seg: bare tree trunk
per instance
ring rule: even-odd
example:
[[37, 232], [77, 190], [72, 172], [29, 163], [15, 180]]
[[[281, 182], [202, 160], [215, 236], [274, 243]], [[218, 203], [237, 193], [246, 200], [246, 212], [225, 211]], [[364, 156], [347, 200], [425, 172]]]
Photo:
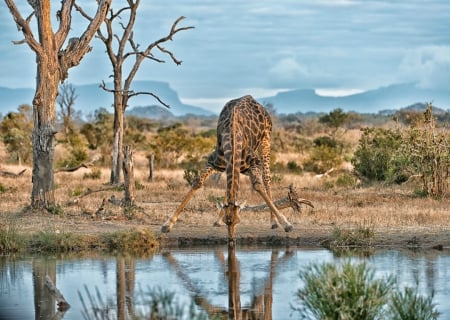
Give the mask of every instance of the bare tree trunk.
[[[175, 64], [180, 65], [182, 61], [178, 60], [171, 51], [164, 48], [161, 45], [166, 42], [173, 40], [174, 35], [181, 31], [192, 29], [194, 27], [178, 27], [177, 24], [185, 18], [183, 16], [177, 19], [173, 24], [168, 34], [145, 47], [143, 47], [134, 40], [134, 24], [136, 20], [137, 12], [140, 4], [140, 0], [127, 0], [126, 6], [116, 10], [111, 10], [104, 20], [105, 30], [97, 29], [97, 37], [105, 44], [107, 53], [113, 67], [113, 89], [108, 89], [106, 83], [102, 82], [101, 88], [114, 94], [114, 134], [110, 183], [115, 184], [120, 183], [121, 168], [122, 164], [121, 152], [123, 144], [124, 124], [124, 112], [128, 105], [128, 101], [131, 97], [142, 94], [151, 95], [163, 105], [169, 107], [158, 96], [150, 92], [135, 92], [131, 89], [131, 85], [142, 62], [147, 59], [162, 63], [164, 60], [155, 56], [152, 51], [158, 51], [164, 56], [168, 56]], [[91, 21], [93, 19], [83, 11], [79, 6], [75, 5], [85, 18]], [[123, 79], [124, 64], [127, 74], [126, 79]], [[134, 59], [134, 62], [126, 63], [128, 58]]]
[[152, 154], [148, 157], [149, 161], [149, 172], [148, 181], [153, 181], [154, 171], [154, 154]]
[[58, 85], [61, 76], [59, 68], [58, 51], [53, 49], [56, 45], [52, 30], [50, 15], [50, 4], [44, 1], [41, 5], [41, 13], [38, 17], [40, 31], [39, 36], [42, 47], [47, 53], [46, 54], [37, 56], [37, 67], [36, 90], [33, 102], [33, 106], [34, 126], [32, 135], [33, 147], [33, 160], [31, 206], [38, 207], [48, 208], [55, 203], [54, 190], [54, 178], [53, 171], [54, 149], [53, 139], [56, 132], [55, 127], [55, 108], [56, 98], [58, 94]]
[[[55, 105], [58, 92], [58, 84], [66, 79], [68, 75], [68, 69], [79, 64], [84, 55], [90, 50], [89, 43], [103, 21], [109, 7], [111, 0], [104, 0], [98, 1], [98, 11], [87, 28], [79, 38], [75, 37], [66, 42], [70, 30], [72, 9], [74, 5], [74, 0], [61, 0], [61, 9], [57, 11], [58, 21], [55, 26], [59, 25], [56, 32], [53, 32], [51, 2], [50, 0], [34, 1], [28, 1], [34, 11], [25, 20], [13, 0], [5, 0], [15, 22], [25, 38], [20, 41], [16, 41], [15, 44], [27, 43], [36, 55], [37, 67], [36, 90], [33, 102], [33, 108], [34, 126], [32, 135], [33, 149], [33, 158], [31, 207], [48, 208], [55, 204], [54, 189], [53, 162], [54, 158], [54, 147], [53, 142], [55, 133]], [[37, 21], [38, 39], [34, 36], [30, 21], [34, 15]], [[67, 48], [62, 48], [67, 42]]]
[[135, 201], [135, 191], [134, 170], [133, 157], [133, 153], [130, 146], [125, 146], [124, 149], [123, 163], [124, 183], [125, 195], [124, 202], [126, 206], [132, 206]]
[[[34, 207], [41, 207], [48, 208], [55, 203], [54, 192], [54, 176], [53, 172], [54, 146], [53, 142], [56, 131], [54, 127], [55, 123], [55, 103], [58, 90], [58, 67], [57, 60], [50, 61], [50, 59], [40, 59], [38, 66], [37, 88], [33, 103], [34, 126], [32, 135], [33, 147], [33, 161], [32, 180], [33, 184], [31, 198], [31, 205]], [[49, 72], [42, 73], [41, 70], [49, 70]]]
[[110, 184], [116, 184], [120, 183], [121, 177], [122, 165], [122, 161], [123, 157], [121, 152], [123, 144], [123, 113], [115, 112], [114, 115], [114, 134], [113, 141], [112, 158], [111, 173], [110, 180]]

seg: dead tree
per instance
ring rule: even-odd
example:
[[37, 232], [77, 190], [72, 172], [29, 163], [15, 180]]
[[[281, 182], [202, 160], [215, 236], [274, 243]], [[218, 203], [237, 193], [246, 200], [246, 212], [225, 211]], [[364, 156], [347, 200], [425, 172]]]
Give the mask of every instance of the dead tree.
[[61, 84], [59, 95], [57, 99], [57, 102], [60, 108], [59, 115], [62, 121], [63, 125], [64, 133], [67, 140], [70, 134], [73, 130], [72, 124], [72, 120], [74, 113], [74, 109], [73, 107], [77, 98], [75, 91], [75, 89], [72, 85], [68, 83]]
[[[98, 0], [98, 6], [97, 11], [84, 32], [78, 37], [67, 38], [71, 29], [72, 10], [76, 0], [62, 0], [60, 10], [57, 11], [56, 17], [58, 24], [52, 21], [51, 0], [33, 1], [28, 1], [32, 8], [32, 10], [25, 19], [13, 0], [4, 0], [18, 28], [24, 34], [24, 39], [20, 41], [13, 41], [14, 45], [26, 43], [36, 55], [37, 68], [36, 83], [36, 89], [33, 101], [33, 110], [34, 126], [32, 135], [33, 149], [33, 159], [31, 204], [33, 207], [48, 208], [54, 205], [54, 178], [53, 171], [54, 149], [53, 141], [55, 133], [55, 106], [58, 93], [58, 85], [68, 77], [68, 69], [78, 65], [85, 54], [91, 50], [89, 44], [106, 16], [111, 0]], [[31, 24], [33, 17], [36, 17], [37, 31], [37, 37], [33, 32]], [[56, 32], [53, 31], [53, 26], [58, 26]]]
[[[170, 107], [159, 98], [157, 94], [150, 92], [136, 92], [131, 89], [132, 82], [143, 61], [147, 59], [155, 61], [159, 63], [164, 63], [165, 59], [156, 57], [153, 51], [157, 50], [161, 54], [170, 58], [175, 64], [179, 65], [183, 62], [177, 59], [171, 51], [161, 46], [164, 43], [173, 40], [174, 35], [178, 32], [194, 28], [193, 26], [185, 27], [178, 27], [179, 22], [185, 18], [180, 16], [173, 24], [167, 35], [151, 43], [142, 50], [139, 44], [134, 41], [134, 27], [140, 0], [127, 0], [128, 6], [121, 8], [116, 12], [110, 9], [108, 14], [104, 21], [105, 30], [99, 29], [96, 36], [104, 43], [109, 58], [113, 68], [113, 88], [108, 88], [104, 80], [100, 86], [104, 90], [114, 95], [114, 132], [112, 156], [112, 163], [110, 183], [115, 184], [119, 183], [122, 163], [122, 155], [124, 127], [124, 115], [128, 102], [131, 97], [144, 94], [152, 96], [165, 107]], [[129, 58], [134, 59], [125, 79], [124, 78], [124, 66]], [[77, 8], [87, 20], [92, 21], [92, 18], [78, 7]], [[128, 12], [127, 19], [123, 17]]]

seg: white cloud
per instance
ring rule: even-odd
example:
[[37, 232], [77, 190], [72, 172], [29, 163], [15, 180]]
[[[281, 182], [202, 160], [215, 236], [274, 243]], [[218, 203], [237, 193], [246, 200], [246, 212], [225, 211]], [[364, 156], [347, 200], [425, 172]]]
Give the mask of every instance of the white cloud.
[[417, 82], [420, 87], [428, 89], [449, 89], [450, 79], [450, 46], [425, 46], [411, 51], [406, 54], [399, 67], [400, 74], [403, 81]]
[[292, 57], [287, 57], [289, 58], [284, 58], [276, 63], [269, 71], [269, 82], [277, 86], [277, 87], [294, 88], [298, 83], [303, 81], [308, 76], [308, 72], [307, 68], [303, 66]]

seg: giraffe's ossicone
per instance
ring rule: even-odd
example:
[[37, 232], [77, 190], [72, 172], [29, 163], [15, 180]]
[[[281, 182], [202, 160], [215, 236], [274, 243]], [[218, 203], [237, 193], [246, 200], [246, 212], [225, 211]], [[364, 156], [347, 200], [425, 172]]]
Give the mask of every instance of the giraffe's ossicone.
[[266, 109], [249, 95], [227, 102], [220, 114], [217, 127], [217, 144], [214, 150], [208, 158], [207, 164], [194, 184], [172, 217], [167, 220], [162, 227], [162, 232], [169, 232], [177, 220], [182, 211], [196, 191], [201, 188], [205, 180], [215, 171], [221, 172], [226, 171], [227, 181], [227, 187], [225, 201], [220, 212], [219, 218], [215, 224], [219, 226], [221, 217], [228, 227], [229, 241], [235, 240], [235, 225], [240, 222], [239, 212], [242, 204], [238, 201], [239, 181], [241, 172], [249, 175], [254, 189], [260, 194], [271, 210], [271, 216], [272, 228], [276, 228], [279, 220], [283, 225], [286, 232], [292, 231], [293, 227], [273, 203], [271, 189], [270, 158], [272, 121]]

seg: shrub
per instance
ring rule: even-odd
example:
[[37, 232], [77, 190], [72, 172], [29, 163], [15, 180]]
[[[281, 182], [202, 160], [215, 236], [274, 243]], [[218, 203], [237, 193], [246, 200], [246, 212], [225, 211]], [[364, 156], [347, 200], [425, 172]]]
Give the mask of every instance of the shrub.
[[306, 171], [307, 170], [312, 171], [318, 174], [321, 174], [339, 165], [342, 161], [341, 152], [338, 148], [330, 147], [326, 145], [322, 145], [318, 146], [315, 146], [312, 150], [310, 155], [310, 159], [307, 160], [304, 165]]
[[302, 169], [301, 168], [295, 161], [289, 161], [287, 164], [287, 166], [288, 170], [292, 172], [297, 173], [301, 172]]
[[422, 180], [422, 191], [427, 194], [434, 196], [441, 196], [445, 195], [448, 189], [448, 180], [450, 169], [450, 140], [445, 130], [441, 130], [435, 125], [435, 121], [432, 117], [432, 106], [428, 104], [428, 108], [423, 117], [423, 122], [417, 124], [405, 130], [403, 138], [404, 142], [399, 149], [397, 158], [403, 160], [412, 174], [418, 174]]
[[347, 261], [339, 266], [329, 263], [320, 265], [312, 264], [300, 273], [300, 277], [304, 282], [304, 287], [298, 290], [297, 295], [301, 302], [300, 307], [294, 309], [301, 313], [302, 318], [331, 319], [357, 319], [361, 320], [370, 319], [377, 319], [383, 310], [383, 306], [387, 303], [389, 295], [393, 288], [394, 282], [392, 276], [386, 279], [378, 280], [374, 279], [374, 272], [370, 270], [365, 264], [354, 265]]
[[99, 169], [92, 169], [91, 172], [87, 173], [86, 172], [83, 176], [83, 179], [100, 179], [101, 177], [101, 170]]
[[432, 320], [437, 319], [439, 314], [433, 302], [433, 295], [427, 297], [418, 294], [418, 282], [415, 288], [404, 288], [402, 292], [398, 288], [397, 279], [391, 276], [381, 279], [374, 279], [374, 272], [367, 267], [365, 263], [356, 264], [346, 261], [341, 266], [330, 263], [318, 264], [311, 264], [299, 273], [299, 278], [304, 281], [304, 286], [296, 292], [300, 302], [300, 307], [293, 306], [294, 310], [300, 313], [301, 317], [305, 319], [356, 319], [360, 320], [373, 319], [409, 320]]
[[438, 319], [439, 313], [435, 308], [435, 304], [433, 302], [433, 295], [427, 297], [423, 296], [418, 293], [418, 282], [415, 288], [406, 287], [401, 291], [395, 291], [392, 296], [388, 309], [389, 320], [431, 320]]
[[335, 227], [330, 244], [330, 248], [347, 247], [369, 247], [372, 245], [372, 241], [375, 236], [374, 227], [373, 225], [364, 221], [365, 222], [354, 229], [342, 229], [338, 227]]
[[341, 175], [336, 179], [336, 186], [341, 187], [350, 188], [354, 188], [357, 184], [358, 183], [357, 179], [354, 175], [346, 173]]
[[378, 128], [362, 128], [363, 133], [359, 141], [359, 144], [351, 161], [356, 172], [361, 176], [370, 180], [383, 181], [387, 180], [390, 175], [390, 172], [397, 171], [390, 167], [392, 163], [390, 163], [402, 143], [402, 138], [401, 133], [397, 130]]
[[184, 173], [183, 177], [184, 179], [191, 187], [199, 176], [199, 171], [196, 169], [186, 169], [185, 171], [184, 169]]

